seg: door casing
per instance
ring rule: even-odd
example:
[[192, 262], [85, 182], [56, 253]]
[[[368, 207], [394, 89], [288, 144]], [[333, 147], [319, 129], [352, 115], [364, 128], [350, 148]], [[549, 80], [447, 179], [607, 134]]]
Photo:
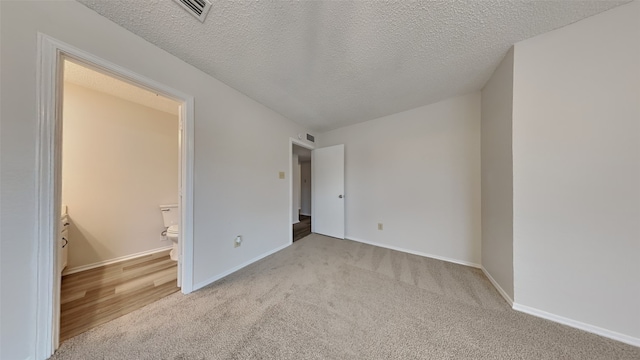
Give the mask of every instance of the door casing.
[[123, 80], [163, 95], [180, 103], [180, 173], [179, 204], [181, 216], [180, 228], [181, 250], [181, 260], [179, 272], [183, 294], [191, 293], [193, 286], [193, 200], [194, 124], [194, 97], [155, 81], [42, 33], [38, 33], [37, 44], [37, 90], [36, 99], [38, 115], [36, 186], [37, 232], [37, 264], [36, 328], [35, 359], [48, 359], [59, 345], [60, 284], [60, 275], [57, 270], [58, 236], [59, 232], [61, 205], [61, 154], [63, 58], [67, 57]]

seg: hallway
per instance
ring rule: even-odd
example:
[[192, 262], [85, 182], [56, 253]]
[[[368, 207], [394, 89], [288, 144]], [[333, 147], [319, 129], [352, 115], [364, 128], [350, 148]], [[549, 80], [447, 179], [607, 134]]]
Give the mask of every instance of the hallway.
[[294, 242], [303, 238], [311, 234], [311, 217], [304, 215], [299, 215], [300, 222], [296, 224], [293, 224], [293, 240]]

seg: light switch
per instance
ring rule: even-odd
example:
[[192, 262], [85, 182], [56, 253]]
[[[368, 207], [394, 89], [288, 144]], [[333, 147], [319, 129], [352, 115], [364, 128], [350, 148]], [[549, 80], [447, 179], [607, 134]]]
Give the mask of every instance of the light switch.
[[285, 172], [281, 171], [279, 173], [279, 179], [285, 179]]

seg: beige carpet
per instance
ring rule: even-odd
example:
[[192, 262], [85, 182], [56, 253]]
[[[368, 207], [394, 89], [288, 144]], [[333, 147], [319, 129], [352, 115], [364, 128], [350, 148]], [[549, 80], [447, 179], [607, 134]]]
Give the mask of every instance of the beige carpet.
[[348, 241], [310, 235], [279, 252], [190, 295], [174, 294], [146, 307], [76, 337], [62, 344], [52, 359], [461, 359], [640, 359], [640, 349], [511, 310], [481, 272], [476, 269]]

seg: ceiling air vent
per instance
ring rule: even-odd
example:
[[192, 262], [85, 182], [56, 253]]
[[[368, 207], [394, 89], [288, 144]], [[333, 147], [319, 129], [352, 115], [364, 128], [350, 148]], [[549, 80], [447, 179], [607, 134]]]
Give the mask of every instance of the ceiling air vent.
[[173, 1], [179, 4], [186, 10], [195, 17], [202, 22], [204, 21], [209, 10], [210, 10], [211, 4], [209, 0], [175, 0]]

